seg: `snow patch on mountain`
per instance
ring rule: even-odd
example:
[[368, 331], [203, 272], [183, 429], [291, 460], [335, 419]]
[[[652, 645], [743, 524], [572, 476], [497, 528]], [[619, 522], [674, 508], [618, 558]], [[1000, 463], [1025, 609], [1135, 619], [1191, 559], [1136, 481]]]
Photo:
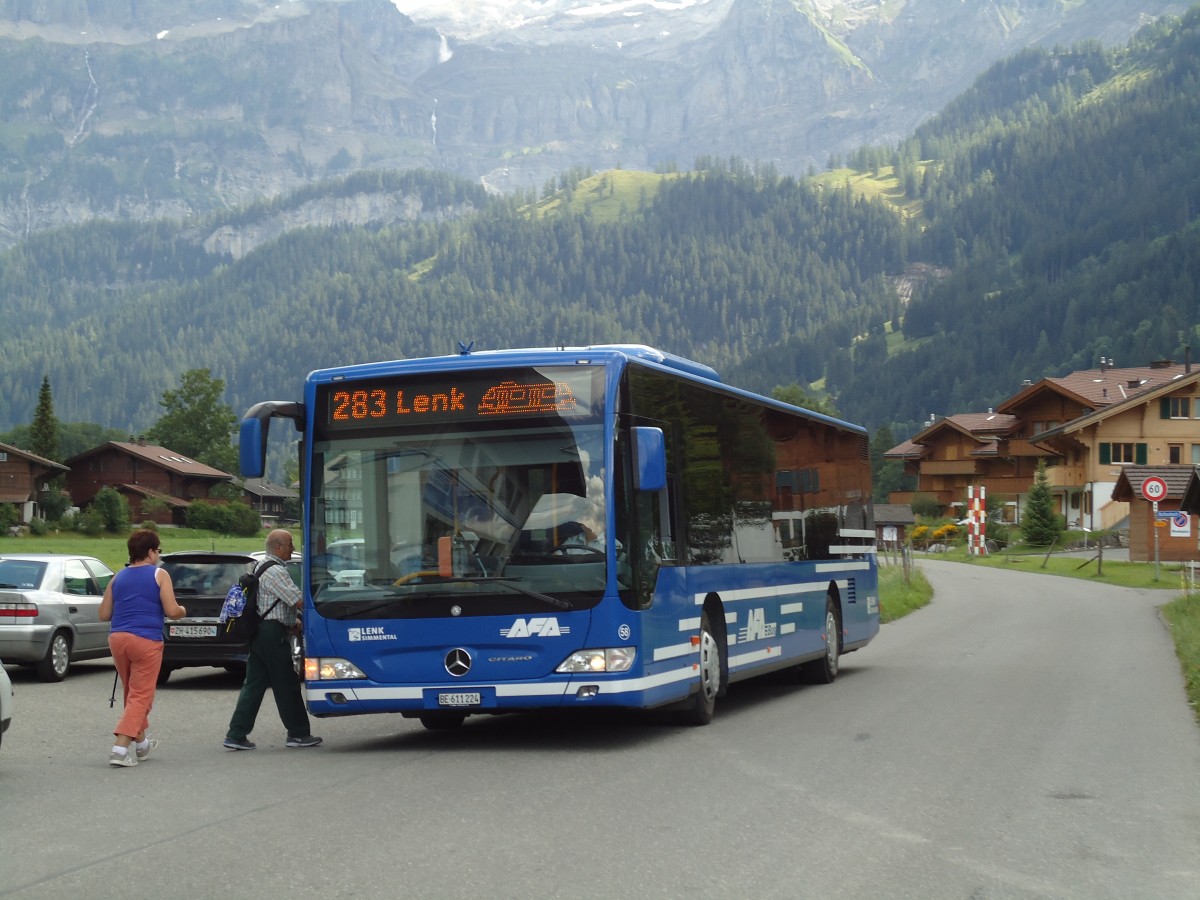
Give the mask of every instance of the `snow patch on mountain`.
[[398, 10], [419, 24], [428, 25], [461, 39], [469, 39], [543, 25], [553, 19], [570, 17], [579, 20], [598, 20], [606, 18], [631, 18], [651, 14], [668, 15], [715, 3], [724, 6], [729, 0], [610, 0], [606, 2], [581, 2], [577, 0], [391, 0]]

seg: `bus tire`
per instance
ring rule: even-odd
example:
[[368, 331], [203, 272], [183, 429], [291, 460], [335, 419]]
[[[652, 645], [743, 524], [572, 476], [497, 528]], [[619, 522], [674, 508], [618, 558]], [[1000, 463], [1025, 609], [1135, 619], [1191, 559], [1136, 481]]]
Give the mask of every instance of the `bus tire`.
[[837, 605], [833, 596], [827, 596], [825, 619], [823, 627], [826, 651], [821, 658], [802, 664], [799, 672], [805, 682], [818, 684], [829, 684], [835, 681], [839, 672], [841, 644], [841, 628]]
[[713, 718], [716, 700], [722, 684], [721, 679], [724, 668], [723, 651], [711, 628], [708, 613], [704, 612], [701, 617], [699, 655], [699, 687], [684, 703], [678, 713], [678, 721], [682, 724], [698, 726], [709, 724]]
[[463, 725], [466, 718], [465, 714], [450, 714], [434, 713], [436, 714], [421, 715], [418, 719], [425, 729], [435, 731], [456, 729]]

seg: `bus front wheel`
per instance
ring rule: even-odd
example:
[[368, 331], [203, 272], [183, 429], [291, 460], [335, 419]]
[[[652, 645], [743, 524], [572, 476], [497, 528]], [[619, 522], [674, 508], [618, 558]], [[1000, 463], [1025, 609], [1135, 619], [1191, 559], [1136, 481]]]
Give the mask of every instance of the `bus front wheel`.
[[466, 716], [462, 714], [436, 713], [435, 714], [421, 715], [418, 720], [426, 730], [450, 730], [458, 728], [464, 723]]
[[722, 650], [711, 629], [708, 613], [704, 612], [701, 618], [699, 642], [699, 687], [685, 702], [679, 712], [678, 719], [682, 724], [695, 725], [705, 725], [711, 722], [714, 714], [716, 699], [721, 687], [722, 659]]

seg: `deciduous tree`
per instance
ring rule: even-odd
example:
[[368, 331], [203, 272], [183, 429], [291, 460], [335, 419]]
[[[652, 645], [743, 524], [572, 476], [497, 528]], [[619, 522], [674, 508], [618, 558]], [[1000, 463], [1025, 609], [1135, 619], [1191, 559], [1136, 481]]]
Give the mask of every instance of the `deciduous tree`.
[[237, 454], [231, 442], [237, 418], [231, 407], [221, 399], [225, 389], [224, 380], [213, 377], [208, 368], [185, 371], [177, 389], [164, 391], [160, 404], [167, 412], [145, 435], [151, 441], [211, 467], [227, 472], [236, 472]]

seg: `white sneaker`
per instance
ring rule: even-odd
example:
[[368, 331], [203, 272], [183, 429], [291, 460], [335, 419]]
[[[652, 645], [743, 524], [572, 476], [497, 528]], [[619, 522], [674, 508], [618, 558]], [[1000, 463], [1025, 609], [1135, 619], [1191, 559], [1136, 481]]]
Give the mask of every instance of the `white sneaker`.
[[123, 755], [113, 750], [110, 755], [109, 765], [115, 767], [132, 767], [137, 765], [138, 758], [132, 747]]
[[160, 743], [159, 739], [149, 739], [148, 746], [144, 749], [136, 748], [136, 759], [139, 761], [145, 760]]

